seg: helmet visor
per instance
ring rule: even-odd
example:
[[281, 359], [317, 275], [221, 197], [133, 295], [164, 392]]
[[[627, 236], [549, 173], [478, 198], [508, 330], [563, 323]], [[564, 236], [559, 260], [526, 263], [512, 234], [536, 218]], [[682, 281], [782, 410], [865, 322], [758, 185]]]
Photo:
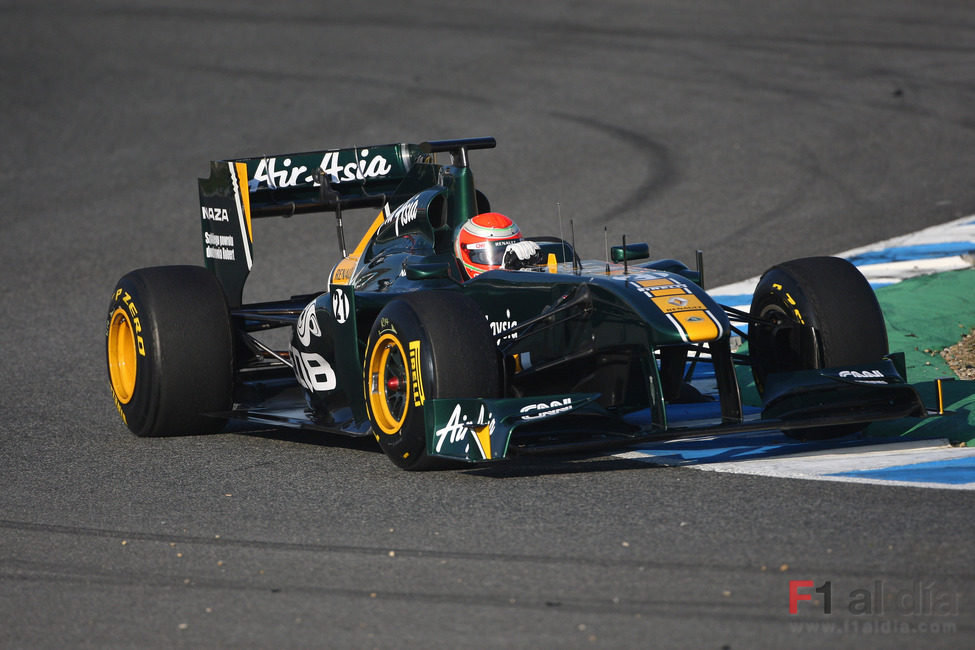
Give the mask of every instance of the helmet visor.
[[509, 240], [486, 241], [476, 242], [464, 245], [464, 249], [472, 263], [485, 266], [500, 267], [505, 250], [514, 240], [508, 239]]

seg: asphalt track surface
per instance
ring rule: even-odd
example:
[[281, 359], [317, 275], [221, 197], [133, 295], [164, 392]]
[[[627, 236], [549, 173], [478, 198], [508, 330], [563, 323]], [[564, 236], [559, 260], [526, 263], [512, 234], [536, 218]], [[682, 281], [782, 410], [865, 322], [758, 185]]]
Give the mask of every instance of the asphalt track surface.
[[[972, 165], [975, 148], [975, 8], [969, 2], [674, 2], [474, 3], [158, 2], [0, 2], [0, 197], [2, 385], [0, 389], [0, 647], [598, 647], [975, 646], [972, 493], [717, 474], [602, 457], [520, 460], [501, 467], [419, 474], [400, 472], [369, 444], [272, 431], [156, 440], [137, 439], [125, 431], [112, 404], [103, 367], [104, 315], [115, 279], [136, 266], [202, 262], [195, 183], [210, 159], [402, 141], [494, 135], [500, 146], [471, 156], [482, 189], [529, 233], [556, 233], [558, 209], [587, 256], [602, 256], [603, 232], [651, 242], [655, 256], [688, 259], [701, 247], [711, 285], [750, 277], [783, 258], [838, 252], [975, 212]], [[319, 289], [337, 253], [329, 217], [260, 224], [256, 237], [257, 266], [246, 298], [257, 300]], [[848, 605], [879, 584], [889, 594], [926, 593], [947, 604], [939, 610], [850, 613]], [[789, 616], [789, 580], [831, 581], [832, 614], [807, 601]]]

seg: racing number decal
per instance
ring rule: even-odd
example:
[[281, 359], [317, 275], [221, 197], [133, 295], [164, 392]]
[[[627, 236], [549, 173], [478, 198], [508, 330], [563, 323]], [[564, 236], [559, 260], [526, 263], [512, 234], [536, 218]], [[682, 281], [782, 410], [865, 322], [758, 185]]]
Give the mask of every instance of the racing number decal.
[[350, 308], [349, 299], [341, 289], [335, 289], [331, 298], [333, 312], [336, 322], [343, 325], [347, 320], [350, 314]]

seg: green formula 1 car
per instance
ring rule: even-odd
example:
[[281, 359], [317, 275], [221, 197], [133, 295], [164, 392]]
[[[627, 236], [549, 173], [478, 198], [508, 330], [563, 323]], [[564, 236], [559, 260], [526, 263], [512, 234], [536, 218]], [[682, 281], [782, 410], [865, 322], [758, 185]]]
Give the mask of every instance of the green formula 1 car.
[[[198, 181], [206, 267], [175, 266], [139, 269], [122, 277], [112, 295], [106, 330], [108, 371], [117, 408], [128, 428], [139, 436], [216, 432], [232, 420], [374, 438], [395, 464], [409, 470], [462, 462], [497, 461], [513, 454], [596, 449], [693, 435], [776, 429], [804, 438], [847, 434], [875, 420], [925, 415], [916, 391], [904, 381], [902, 357], [889, 354], [883, 317], [871, 288], [855, 267], [840, 258], [807, 258], [781, 263], [763, 274], [748, 313], [719, 305], [703, 288], [700, 254], [694, 269], [674, 260], [650, 261], [646, 244], [615, 245], [605, 260], [582, 260], [569, 242], [553, 237], [523, 238], [513, 224], [491, 210], [486, 196], [476, 189], [469, 162], [471, 152], [496, 146], [492, 137], [362, 147], [212, 162], [209, 177]], [[267, 303], [242, 304], [243, 288], [255, 258], [253, 224], [257, 219], [334, 211], [342, 260], [323, 273], [324, 292]], [[343, 217], [357, 208], [379, 212], [354, 250], [346, 249]], [[262, 332], [285, 327], [292, 333], [288, 349], [272, 349]], [[743, 407], [740, 386], [754, 378], [762, 406]]]

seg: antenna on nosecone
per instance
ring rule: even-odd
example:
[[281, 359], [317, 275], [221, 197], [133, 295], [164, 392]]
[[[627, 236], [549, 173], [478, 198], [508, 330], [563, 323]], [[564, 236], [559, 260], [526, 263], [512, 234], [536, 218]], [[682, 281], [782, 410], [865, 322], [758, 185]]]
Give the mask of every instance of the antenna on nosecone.
[[561, 213], [561, 204], [557, 200], [556, 204], [557, 210], [557, 216], [559, 224], [560, 240], [562, 243], [562, 253], [563, 251], [562, 259], [564, 260], [566, 256], [565, 242], [564, 237], [563, 227]]
[[[577, 264], [577, 258], [574, 231], [574, 221], [570, 219], [570, 225], [571, 247], [573, 251], [572, 267], [577, 275], [581, 274], [581, 264]], [[564, 243], [563, 246], [563, 259], [566, 254], [564, 248]]]
[[626, 236], [625, 233], [622, 237], [623, 258], [624, 266], [624, 275], [628, 274], [627, 246], [626, 245]]

